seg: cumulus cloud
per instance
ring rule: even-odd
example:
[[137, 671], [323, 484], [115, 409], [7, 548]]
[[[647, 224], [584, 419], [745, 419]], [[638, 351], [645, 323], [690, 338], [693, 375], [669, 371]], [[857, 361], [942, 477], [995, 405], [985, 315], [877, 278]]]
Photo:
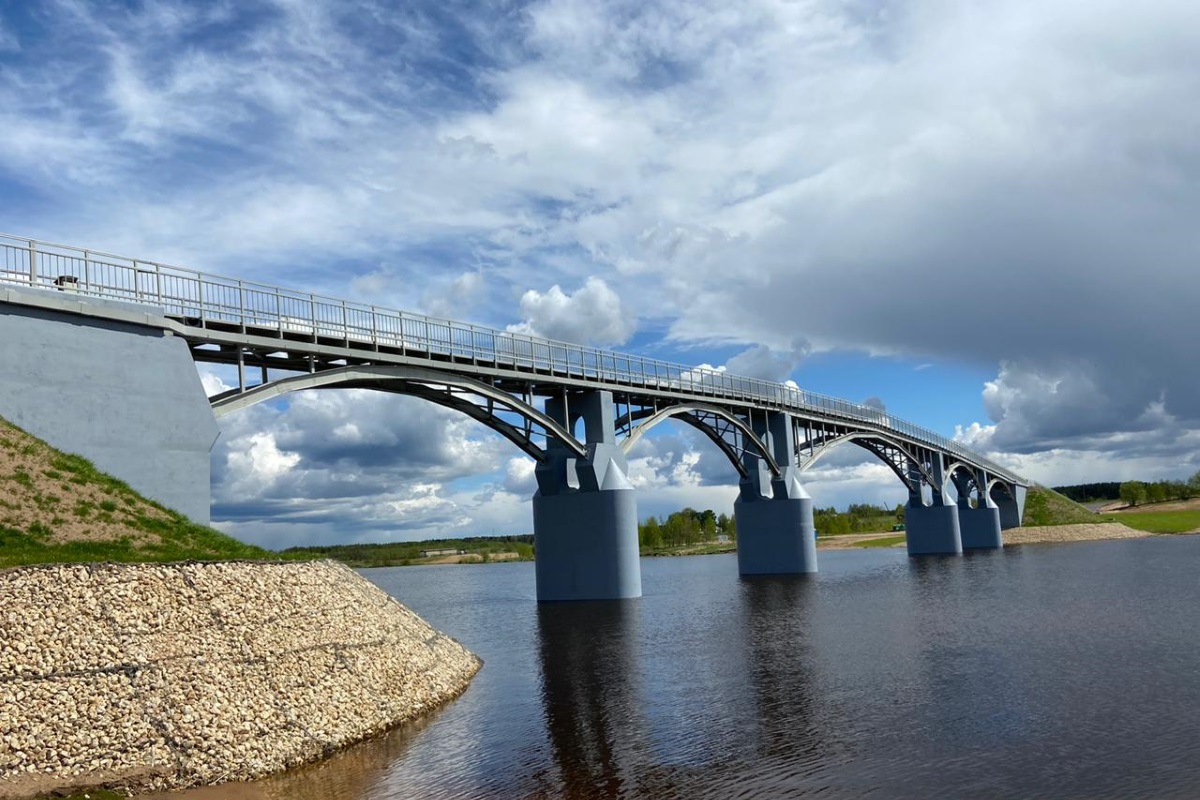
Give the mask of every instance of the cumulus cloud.
[[573, 294], [568, 295], [556, 284], [544, 293], [530, 288], [520, 299], [520, 310], [523, 320], [520, 324], [509, 326], [509, 330], [542, 336], [562, 341], [603, 346], [623, 344], [633, 334], [634, 324], [623, 312], [620, 298], [600, 277], [589, 277], [583, 286]]
[[764, 345], [755, 345], [731, 357], [726, 363], [725, 367], [731, 374], [779, 382], [787, 380], [808, 354], [811, 348], [808, 342], [799, 340], [790, 349], [781, 351]]

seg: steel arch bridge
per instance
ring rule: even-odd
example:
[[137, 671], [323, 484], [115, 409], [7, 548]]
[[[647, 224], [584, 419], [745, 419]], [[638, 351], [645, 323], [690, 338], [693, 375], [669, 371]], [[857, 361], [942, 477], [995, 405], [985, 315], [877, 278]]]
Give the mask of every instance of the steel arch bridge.
[[[799, 478], [834, 448], [851, 443], [885, 462], [909, 491], [909, 552], [960, 552], [962, 541], [957, 517], [949, 534], [947, 488], [955, 487], [960, 517], [972, 511], [995, 511], [1001, 528], [1018, 526], [1026, 479], [960, 444], [875, 408], [787, 385], [348, 301], [63, 245], [0, 235], [0, 284], [55, 290], [62, 299], [93, 298], [153, 308], [157, 324], [186, 341], [193, 360], [237, 367], [239, 386], [210, 400], [217, 417], [296, 390], [362, 388], [415, 396], [465, 414], [498, 432], [537, 462], [542, 499], [603, 487], [604, 479], [620, 483], [629, 449], [653, 427], [675, 417], [700, 431], [724, 453], [738, 474], [746, 507], [767, 508], [766, 499], [806, 501]], [[929, 548], [915, 547], [913, 524], [940, 531]], [[102, 316], [122, 313], [110, 301], [78, 312]], [[989, 521], [987, 541], [999, 542], [999, 529]], [[557, 514], [554, 526], [569, 526], [568, 515]], [[541, 535], [535, 498], [535, 534]]]

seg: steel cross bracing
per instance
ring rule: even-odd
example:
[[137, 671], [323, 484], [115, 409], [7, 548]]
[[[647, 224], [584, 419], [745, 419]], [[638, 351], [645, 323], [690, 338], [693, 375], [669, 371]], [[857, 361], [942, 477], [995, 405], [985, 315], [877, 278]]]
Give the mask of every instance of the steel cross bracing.
[[[547, 437], [571, 437], [537, 409], [533, 400], [579, 390], [608, 389], [629, 408], [655, 409], [645, 420], [672, 407], [690, 406], [674, 415], [704, 431], [738, 465], [747, 454], [770, 460], [768, 452], [750, 430], [754, 415], [779, 410], [806, 424], [831, 426], [894, 465], [904, 458], [923, 465], [932, 451], [985, 471], [989, 477], [1024, 486], [1027, 480], [954, 441], [871, 407], [781, 384], [348, 301], [91, 250], [0, 234], [0, 296], [5, 285], [56, 290], [72, 297], [123, 301], [162, 310], [165, 326], [189, 342], [196, 360], [235, 365], [242, 377], [239, 393], [247, 388], [246, 369], [257, 369], [266, 385], [271, 371], [315, 374], [353, 367], [419, 367], [439, 372], [442, 378], [384, 380], [390, 390], [417, 394], [482, 419], [533, 456], [542, 451]], [[78, 311], [103, 316], [103, 309], [80, 302]], [[814, 441], [811, 449], [832, 443]]]

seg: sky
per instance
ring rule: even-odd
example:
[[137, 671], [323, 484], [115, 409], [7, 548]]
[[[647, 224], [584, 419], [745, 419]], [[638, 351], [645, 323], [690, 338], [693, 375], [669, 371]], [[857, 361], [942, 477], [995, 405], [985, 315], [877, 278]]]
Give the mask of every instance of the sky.
[[[411, 2], [352, 0], [238, 0], [207, 2], [0, 1], [0, 228], [11, 233], [749, 375], [885, 407], [1045, 484], [1186, 477], [1200, 469], [1200, 372], [1195, 361], [1200, 274], [1200, 5], [1193, 0], [918, 0]], [[213, 458], [213, 518], [222, 530], [266, 546], [531, 532], [532, 462], [477, 422], [411, 398], [346, 390], [300, 393], [225, 417]], [[642, 517], [688, 506], [731, 512], [737, 475], [712, 443], [676, 423], [642, 440], [629, 461]], [[817, 506], [903, 502], [906, 492], [888, 468], [847, 447], [805, 474]], [[200, 375], [210, 393], [236, 379], [207, 366]]]

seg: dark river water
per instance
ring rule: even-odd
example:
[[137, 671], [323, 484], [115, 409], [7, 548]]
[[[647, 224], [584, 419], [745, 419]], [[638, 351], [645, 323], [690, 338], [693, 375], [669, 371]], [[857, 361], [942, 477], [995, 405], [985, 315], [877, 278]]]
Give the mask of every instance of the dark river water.
[[1200, 791], [1200, 535], [1062, 545], [1027, 546], [961, 557], [909, 560], [903, 550], [821, 551], [819, 575], [807, 578], [740, 581], [733, 556], [644, 559], [641, 600], [602, 604], [536, 605], [532, 563], [367, 569], [363, 574], [479, 655], [487, 662], [464, 695], [429, 718], [306, 769], [246, 787], [246, 797], [346, 798], [928, 798], [1196, 798]]

